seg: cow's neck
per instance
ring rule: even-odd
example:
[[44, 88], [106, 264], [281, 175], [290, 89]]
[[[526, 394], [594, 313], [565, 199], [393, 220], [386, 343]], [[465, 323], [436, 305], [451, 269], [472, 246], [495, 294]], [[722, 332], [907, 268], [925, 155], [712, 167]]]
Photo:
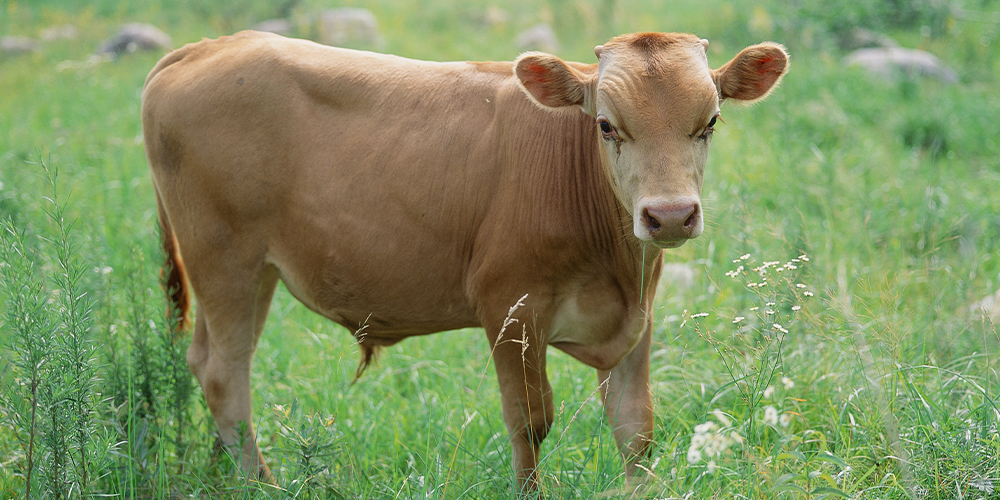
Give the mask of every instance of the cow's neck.
[[598, 259], [609, 266], [609, 270], [615, 275], [634, 282], [622, 282], [623, 292], [629, 295], [636, 295], [629, 301], [648, 302], [646, 297], [655, 286], [652, 282], [658, 275], [657, 261], [662, 260], [662, 250], [650, 245], [645, 245], [634, 236], [631, 217], [616, 194], [608, 166], [601, 163], [606, 159], [593, 117], [580, 112], [566, 115], [562, 120], [564, 148], [566, 155], [560, 169], [565, 175], [555, 176], [553, 192], [561, 197], [560, 203], [568, 208], [569, 213], [576, 213], [581, 227], [581, 244], [594, 253], [592, 257]]

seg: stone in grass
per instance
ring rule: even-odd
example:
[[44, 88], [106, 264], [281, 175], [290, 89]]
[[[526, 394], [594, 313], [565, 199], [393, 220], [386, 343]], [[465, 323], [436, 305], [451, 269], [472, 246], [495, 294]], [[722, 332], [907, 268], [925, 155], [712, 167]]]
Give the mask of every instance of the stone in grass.
[[891, 80], [902, 78], [913, 79], [920, 77], [936, 79], [945, 83], [955, 83], [959, 82], [957, 73], [932, 54], [921, 50], [895, 47], [874, 48], [860, 49], [849, 54], [842, 60], [845, 65], [862, 67], [869, 73], [878, 77]]
[[37, 52], [40, 48], [38, 41], [32, 38], [24, 36], [15, 36], [11, 35], [0, 38], [0, 53], [4, 56], [17, 56]]
[[656, 297], [676, 297], [684, 294], [693, 288], [695, 277], [695, 270], [690, 264], [684, 263], [665, 263], [662, 270], [660, 279], [657, 286]]
[[380, 48], [385, 44], [379, 32], [377, 20], [372, 12], [366, 9], [346, 7], [326, 10], [320, 13], [318, 22], [319, 42], [326, 45], [336, 46], [361, 45], [374, 48]]
[[152, 25], [141, 23], [131, 23], [122, 26], [116, 35], [102, 43], [97, 54], [119, 57], [123, 55], [141, 51], [167, 50], [171, 48], [172, 42], [171, 37]]
[[287, 19], [280, 18], [276, 18], [259, 22], [250, 29], [257, 31], [268, 32], [286, 36], [292, 35], [293, 30], [292, 22]]
[[968, 313], [978, 319], [988, 320], [995, 325], [1000, 324], [1000, 289], [997, 292], [978, 301], [968, 307]]
[[45, 42], [53, 42], [61, 40], [75, 40], [78, 35], [78, 30], [73, 24], [61, 24], [63, 25], [50, 26], [40, 31], [39, 38]]
[[888, 48], [899, 47], [899, 44], [892, 38], [884, 34], [864, 28], [854, 27], [837, 33], [836, 40], [839, 48], [846, 52], [867, 48]]
[[558, 53], [560, 46], [558, 39], [553, 29], [548, 24], [539, 24], [520, 33], [515, 39], [515, 43], [518, 49], [523, 51], [534, 50], [550, 53]]

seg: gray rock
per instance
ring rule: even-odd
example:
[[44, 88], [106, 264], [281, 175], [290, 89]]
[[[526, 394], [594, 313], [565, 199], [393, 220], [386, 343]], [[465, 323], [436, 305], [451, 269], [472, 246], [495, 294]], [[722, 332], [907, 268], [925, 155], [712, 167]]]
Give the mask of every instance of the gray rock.
[[674, 263], [665, 263], [662, 270], [661, 277], [661, 283], [668, 283], [676, 289], [681, 290], [687, 290], [693, 287], [694, 283], [694, 270], [690, 264]]
[[38, 41], [32, 38], [23, 36], [5, 36], [0, 39], [0, 54], [7, 56], [14, 56], [26, 54], [38, 51], [40, 48]]
[[286, 36], [290, 35], [293, 30], [292, 22], [286, 19], [277, 18], [275, 19], [269, 19], [258, 23], [251, 28], [253, 30], [273, 33]]
[[320, 43], [333, 46], [358, 45], [364, 45], [377, 48], [385, 45], [379, 32], [377, 20], [372, 12], [364, 8], [341, 8], [326, 10], [319, 15], [318, 30]]
[[472, 20], [478, 27], [490, 29], [497, 29], [506, 25], [510, 21], [510, 16], [508, 12], [496, 6], [489, 6], [484, 10], [476, 12], [472, 15]]
[[1000, 289], [997, 292], [982, 299], [967, 307], [967, 311], [974, 319], [987, 320], [994, 324], [1000, 323]]
[[848, 54], [843, 60], [844, 64], [850, 66], [860, 66], [871, 74], [881, 78], [890, 79], [923, 77], [936, 79], [946, 83], [958, 83], [958, 74], [932, 54], [921, 50], [896, 47], [878, 48], [861, 49]]
[[520, 33], [515, 39], [515, 43], [519, 50], [525, 51], [530, 50], [552, 53], [557, 53], [560, 47], [557, 36], [552, 28], [546, 24], [539, 24], [528, 29]]
[[48, 42], [52, 42], [60, 40], [73, 40], [77, 38], [78, 34], [78, 30], [74, 25], [68, 24], [64, 24], [62, 25], [52, 26], [44, 29], [40, 32], [39, 37], [42, 41]]
[[98, 50], [99, 54], [117, 57], [126, 54], [142, 51], [167, 50], [171, 48], [172, 42], [171, 37], [152, 25], [141, 23], [130, 23], [122, 26], [117, 34], [103, 43]]
[[840, 49], [847, 52], [865, 48], [888, 48], [899, 47], [899, 45], [895, 40], [888, 36], [878, 32], [863, 28], [853, 28], [837, 34], [837, 43]]

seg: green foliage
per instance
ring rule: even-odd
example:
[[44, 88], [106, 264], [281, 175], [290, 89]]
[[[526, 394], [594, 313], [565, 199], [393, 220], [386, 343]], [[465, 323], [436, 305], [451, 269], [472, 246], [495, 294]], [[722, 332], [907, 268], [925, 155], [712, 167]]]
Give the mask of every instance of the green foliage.
[[[52, 192], [47, 214], [57, 230], [55, 236], [44, 241], [41, 249], [28, 253], [25, 234], [6, 219], [2, 228], [3, 282], [8, 299], [7, 318], [15, 333], [8, 341], [10, 352], [15, 353], [15, 377], [24, 377], [14, 382], [22, 388], [3, 396], [15, 419], [22, 447], [26, 449], [25, 496], [30, 498], [32, 487], [42, 488], [56, 498], [70, 497], [74, 494], [90, 495], [94, 474], [101, 469], [96, 453], [98, 446], [93, 440], [96, 399], [94, 388], [97, 368], [94, 359], [95, 345], [92, 336], [92, 299], [88, 296], [85, 267], [77, 257], [78, 247], [70, 235], [70, 224], [63, 219], [64, 210], [56, 194], [57, 172], [44, 167]], [[44, 263], [53, 269], [47, 273], [50, 289], [34, 271], [42, 263], [38, 253], [43, 251], [51, 252], [54, 261]]]

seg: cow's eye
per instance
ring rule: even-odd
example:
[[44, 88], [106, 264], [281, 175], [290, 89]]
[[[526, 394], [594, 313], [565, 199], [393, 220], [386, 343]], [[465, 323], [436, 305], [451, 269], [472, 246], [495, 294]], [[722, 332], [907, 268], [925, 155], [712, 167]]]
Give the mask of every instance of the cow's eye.
[[618, 140], [618, 135], [615, 129], [607, 119], [602, 116], [598, 116], [597, 123], [601, 131], [602, 137], [606, 140]]
[[714, 131], [714, 127], [720, 118], [718, 114], [713, 116], [702, 133], [698, 138], [701, 139], [707, 140], [709, 136], [711, 136]]

